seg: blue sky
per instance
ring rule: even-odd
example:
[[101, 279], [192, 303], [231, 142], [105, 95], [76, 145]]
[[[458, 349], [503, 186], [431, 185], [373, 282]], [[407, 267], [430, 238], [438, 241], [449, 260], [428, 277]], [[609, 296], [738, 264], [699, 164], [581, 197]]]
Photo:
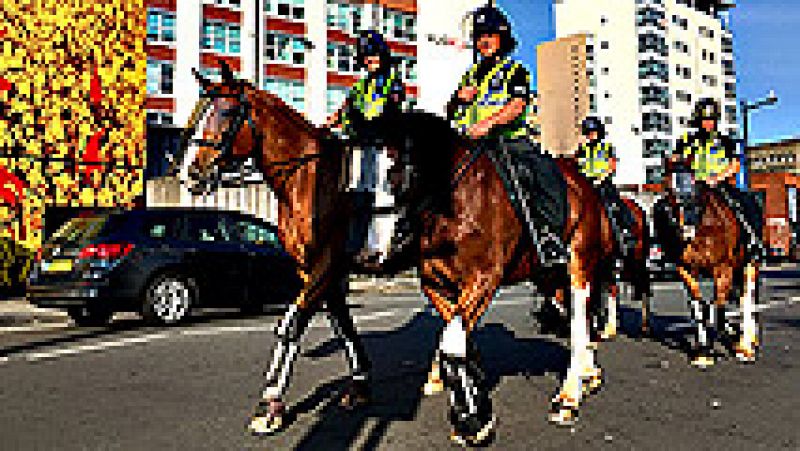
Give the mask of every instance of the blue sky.
[[[735, 41], [735, 52], [738, 75], [738, 94], [741, 99], [755, 99], [766, 95], [770, 89], [774, 89], [780, 99], [778, 105], [751, 113], [751, 142], [767, 141], [800, 135], [800, 52], [793, 43], [797, 42], [800, 25], [800, 0], [738, 0], [731, 17]], [[516, 34], [521, 43], [517, 53], [535, 73], [535, 44], [554, 38], [554, 26], [551, 8], [552, 0], [498, 0], [498, 4], [511, 15]]]

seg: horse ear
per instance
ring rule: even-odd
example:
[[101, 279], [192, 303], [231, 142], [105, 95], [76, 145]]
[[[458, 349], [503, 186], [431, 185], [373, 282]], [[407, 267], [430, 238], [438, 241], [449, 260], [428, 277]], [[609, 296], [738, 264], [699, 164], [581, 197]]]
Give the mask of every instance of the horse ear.
[[231, 84], [235, 81], [233, 73], [230, 67], [225, 60], [220, 60], [221, 75], [223, 83], [227, 84]]
[[196, 68], [192, 68], [191, 71], [194, 76], [203, 89], [207, 88], [207, 87], [210, 83], [210, 81], [201, 74], [200, 73]]

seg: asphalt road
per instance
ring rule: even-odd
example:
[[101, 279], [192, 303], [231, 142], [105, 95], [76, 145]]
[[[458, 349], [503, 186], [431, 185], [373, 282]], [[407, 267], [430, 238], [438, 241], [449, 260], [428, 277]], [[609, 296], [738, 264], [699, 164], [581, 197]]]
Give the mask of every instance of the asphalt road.
[[[442, 321], [427, 312], [423, 298], [416, 292], [351, 297], [350, 303], [374, 365], [374, 404], [353, 414], [340, 411], [333, 402], [346, 370], [344, 355], [322, 315], [315, 320], [306, 338], [289, 395], [291, 422], [286, 432], [276, 437], [254, 438], [244, 429], [258, 395], [273, 340], [271, 330], [279, 314], [247, 318], [218, 312], [197, 318], [189, 325], [167, 329], [142, 327], [137, 319], [120, 320], [108, 329], [61, 329], [0, 334], [0, 449], [367, 449], [406, 450], [456, 449], [447, 438], [446, 396], [423, 397], [420, 392]], [[637, 339], [637, 309], [623, 308], [623, 329], [631, 334], [602, 345], [598, 356], [607, 378], [602, 392], [588, 399], [575, 428], [558, 428], [545, 421], [549, 403], [569, 356], [560, 339], [535, 335], [529, 314], [531, 301], [524, 286], [501, 293], [475, 333], [491, 383], [499, 426], [492, 449], [800, 449], [797, 407], [800, 396], [800, 306], [787, 296], [764, 299], [762, 355], [755, 365], [742, 365], [727, 357], [705, 373], [690, 367], [678, 344], [686, 317], [680, 292], [671, 287], [659, 290], [655, 302], [658, 317], [656, 338]]]

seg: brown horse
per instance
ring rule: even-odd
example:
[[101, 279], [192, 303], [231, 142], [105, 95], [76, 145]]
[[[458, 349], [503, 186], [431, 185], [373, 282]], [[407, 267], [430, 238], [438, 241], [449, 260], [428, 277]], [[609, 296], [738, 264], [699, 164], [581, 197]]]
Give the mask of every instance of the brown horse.
[[[755, 317], [755, 303], [757, 295], [758, 271], [756, 263], [747, 259], [741, 241], [743, 230], [734, 213], [714, 191], [707, 190], [697, 193], [695, 183], [690, 171], [676, 163], [670, 163], [668, 167], [672, 182], [666, 200], [668, 209], [656, 209], [654, 220], [669, 260], [676, 263], [678, 273], [689, 293], [693, 317], [697, 327], [694, 348], [690, 351], [692, 364], [702, 369], [714, 364], [713, 351], [714, 339], [710, 329], [726, 338], [738, 359], [743, 362], [755, 361], [758, 347], [758, 328]], [[728, 323], [725, 316], [725, 307], [738, 290], [740, 296], [741, 326], [738, 331]], [[711, 304], [704, 302], [699, 283], [702, 276], [713, 278], [715, 301]], [[698, 224], [694, 227], [687, 224], [686, 218], [690, 202], [702, 206]], [[671, 218], [677, 218], [677, 227], [670, 227]], [[668, 212], [670, 217], [663, 217]]]
[[[562, 424], [574, 421], [577, 408], [588, 389], [600, 385], [600, 372], [589, 337], [588, 311], [599, 262], [611, 252], [612, 240], [607, 227], [601, 227], [603, 214], [598, 197], [570, 160], [557, 162], [566, 180], [569, 209], [563, 236], [572, 253], [566, 269], [542, 271], [500, 179], [486, 153], [477, 153], [472, 144], [456, 137], [446, 122], [429, 114], [397, 125], [406, 127], [403, 142], [416, 133], [417, 148], [447, 157], [452, 189], [446, 194], [451, 212], [422, 211], [419, 259], [423, 290], [447, 324], [440, 346], [445, 385], [451, 390], [451, 419], [454, 439], [473, 445], [488, 438], [495, 425], [475, 350], [468, 337], [501, 285], [534, 279], [545, 292], [567, 287], [571, 304], [571, 360], [565, 381], [554, 399], [551, 420]], [[209, 83], [198, 76], [210, 105], [198, 128], [202, 137], [192, 141], [197, 149], [189, 171], [197, 181], [207, 180], [226, 159], [255, 155], [279, 202], [279, 227], [281, 238], [300, 266], [306, 285], [277, 328], [278, 339], [262, 400], [250, 426], [255, 433], [273, 433], [282, 427], [284, 404], [282, 400], [299, 347], [298, 341], [313, 314], [325, 303], [345, 343], [352, 370], [351, 383], [341, 402], [350, 408], [367, 400], [366, 381], [369, 364], [346, 308], [345, 276], [352, 268], [344, 245], [348, 220], [347, 200], [338, 187], [342, 166], [341, 146], [334, 142], [326, 143], [326, 136], [274, 96], [233, 80], [231, 74], [223, 68], [223, 83]], [[452, 148], [430, 148], [430, 136], [452, 135]], [[425, 130], [417, 130], [407, 124], [429, 124]]]
[[621, 281], [631, 285], [633, 297], [641, 303], [641, 314], [642, 318], [641, 329], [642, 336], [649, 332], [649, 315], [651, 292], [649, 273], [646, 268], [646, 253], [649, 248], [649, 236], [646, 215], [643, 209], [632, 199], [622, 198], [623, 202], [632, 214], [634, 221], [632, 232], [636, 239], [637, 245], [630, 255], [618, 257], [609, 267], [611, 282], [608, 288], [608, 294], [605, 315], [605, 322], [600, 333], [600, 339], [605, 340], [613, 339], [617, 335], [618, 325], [618, 300], [621, 288]]

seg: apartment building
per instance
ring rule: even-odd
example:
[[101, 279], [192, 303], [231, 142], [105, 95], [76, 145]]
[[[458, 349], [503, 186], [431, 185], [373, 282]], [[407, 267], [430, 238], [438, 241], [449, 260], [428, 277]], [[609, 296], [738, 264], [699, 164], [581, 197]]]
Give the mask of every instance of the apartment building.
[[674, 142], [687, 130], [695, 101], [705, 97], [716, 98], [723, 107], [722, 130], [737, 135], [736, 77], [733, 54], [733, 37], [728, 26], [730, 2], [690, 0], [554, 0], [554, 10], [557, 40], [539, 45], [538, 70], [543, 144], [556, 153], [568, 153], [576, 147], [580, 137], [579, 122], [587, 115], [596, 115], [606, 122], [609, 138], [616, 146], [619, 159], [616, 183], [630, 185], [657, 184], [663, 176], [663, 157], [669, 154]]
[[[408, 90], [409, 102], [429, 111], [443, 113], [443, 106], [463, 71], [471, 61], [471, 52], [462, 43], [460, 19], [482, 2], [475, 0], [261, 0], [146, 0], [148, 11], [148, 92], [147, 107], [149, 124], [184, 124], [199, 94], [191, 72], [193, 66], [209, 77], [219, 76], [220, 61], [226, 61], [237, 75], [273, 92], [318, 125], [342, 103], [348, 90], [360, 76], [354, 57], [356, 36], [361, 30], [376, 29], [383, 33], [394, 55], [400, 62], [400, 69]], [[427, 94], [419, 88], [425, 85]]]

